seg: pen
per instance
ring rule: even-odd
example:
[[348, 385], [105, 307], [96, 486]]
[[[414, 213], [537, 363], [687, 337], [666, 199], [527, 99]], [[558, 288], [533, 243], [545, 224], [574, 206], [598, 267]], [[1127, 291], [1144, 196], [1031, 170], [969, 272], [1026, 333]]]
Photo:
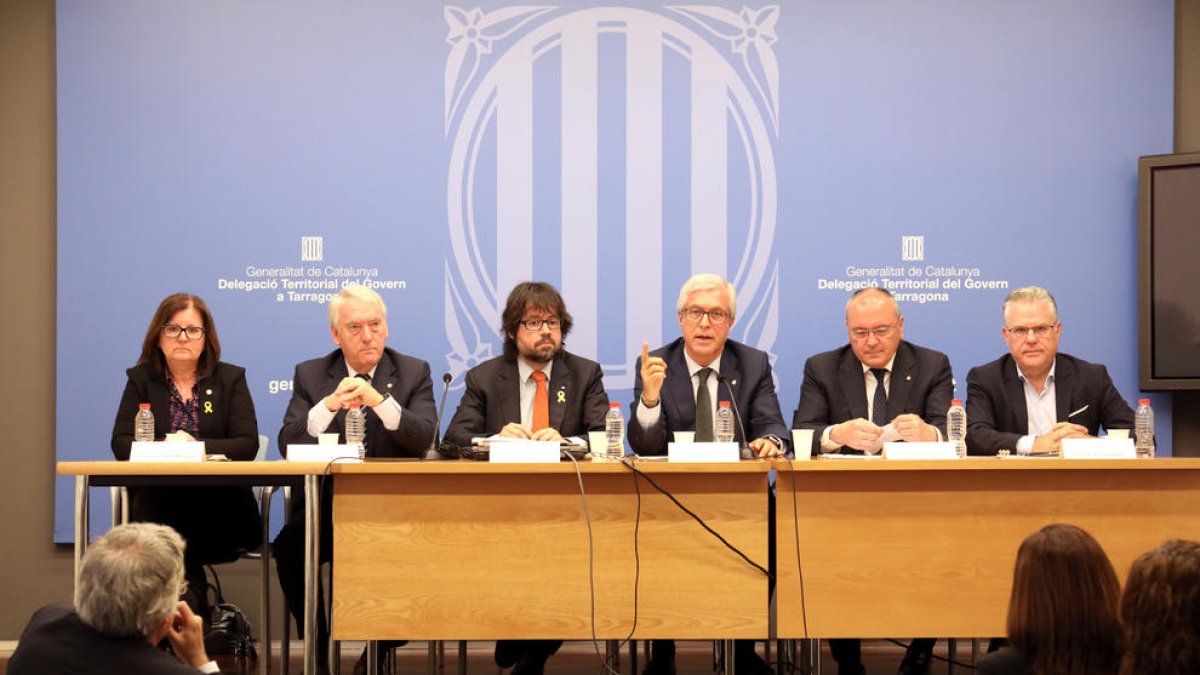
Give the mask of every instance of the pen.
[[1090, 404], [1085, 404], [1084, 406], [1075, 411], [1070, 413], [1067, 417], [1068, 420], [1075, 416], [1082, 413], [1087, 410], [1090, 406]]

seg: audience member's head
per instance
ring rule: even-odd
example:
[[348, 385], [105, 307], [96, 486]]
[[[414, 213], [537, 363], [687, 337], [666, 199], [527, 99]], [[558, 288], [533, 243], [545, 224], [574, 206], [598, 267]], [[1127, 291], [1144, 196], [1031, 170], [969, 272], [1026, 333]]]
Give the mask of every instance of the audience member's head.
[[180, 596], [184, 590], [183, 556], [185, 545], [181, 537], [170, 527], [146, 523], [133, 523], [114, 528], [89, 546], [83, 558], [75, 593], [75, 609], [84, 623], [108, 637], [121, 638], [145, 638], [155, 633], [167, 619], [175, 614]]
[[1120, 611], [1125, 630], [1127, 649], [1121, 669], [1122, 673], [1141, 675], [1191, 674], [1200, 673], [1200, 542], [1173, 539], [1142, 555], [1132, 565], [1121, 602]]
[[1120, 588], [1114, 568], [1098, 542], [1087, 532], [1073, 525], [1051, 524], [1028, 536], [1018, 549], [1007, 621], [1008, 637], [1013, 646], [1024, 654], [1034, 674], [1059, 675], [1105, 673], [1115, 673], [1122, 654], [1122, 634], [1118, 616]]

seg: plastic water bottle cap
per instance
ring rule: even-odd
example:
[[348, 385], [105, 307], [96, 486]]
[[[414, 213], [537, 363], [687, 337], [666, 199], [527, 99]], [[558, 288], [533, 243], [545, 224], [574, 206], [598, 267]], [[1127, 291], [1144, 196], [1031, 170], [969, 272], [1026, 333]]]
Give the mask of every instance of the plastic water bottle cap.
[[729, 401], [720, 401], [719, 403], [719, 407], [723, 408], [727, 408], [731, 406]]
[[955, 406], [962, 406], [963, 403], [961, 399], [952, 399], [952, 405]]
[[139, 410], [148, 410], [151, 408], [151, 404], [147, 403], [140, 403], [139, 406]]
[[609, 407], [612, 408], [620, 408], [622, 403], [614, 401], [609, 403]]
[[1148, 399], [1142, 398], [1144, 399], [1138, 399], [1138, 402], [1139, 406], [1144, 405], [1150, 405], [1150, 400]]

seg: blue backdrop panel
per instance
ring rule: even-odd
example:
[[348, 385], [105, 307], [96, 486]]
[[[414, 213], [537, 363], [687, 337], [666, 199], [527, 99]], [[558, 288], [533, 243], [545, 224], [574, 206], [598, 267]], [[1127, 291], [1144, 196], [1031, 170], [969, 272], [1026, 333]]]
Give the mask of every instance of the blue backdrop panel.
[[[226, 360], [246, 367], [262, 433], [275, 445], [294, 364], [332, 350], [325, 303], [348, 280], [375, 284], [389, 304], [390, 344], [455, 376], [447, 417], [456, 406], [465, 369], [499, 352], [498, 311], [514, 282], [534, 277], [559, 286], [577, 322], [567, 347], [604, 364], [610, 397], [627, 403], [642, 340], [658, 345], [679, 335], [673, 309], [679, 284], [694, 271], [719, 271], [740, 290], [734, 336], [773, 354], [784, 417], [791, 420], [805, 357], [844, 343], [843, 307], [849, 287], [884, 284], [900, 295], [907, 339], [948, 352], [964, 395], [966, 370], [1004, 353], [999, 305], [1008, 289], [1036, 282], [1057, 293], [1064, 327], [1062, 350], [1106, 364], [1125, 397], [1136, 399], [1136, 157], [1171, 151], [1174, 5], [1170, 0], [967, 1], [957, 0], [756, 3], [574, 2], [555, 5], [378, 1], [214, 3], [197, 0], [61, 0], [58, 4], [58, 297], [57, 458], [106, 459], [115, 408], [154, 307], [166, 294], [183, 289], [204, 296], [215, 314]], [[71, 489], [59, 481], [55, 540], [71, 539]], [[1169, 399], [1156, 397], [1163, 453], [1170, 451]]]

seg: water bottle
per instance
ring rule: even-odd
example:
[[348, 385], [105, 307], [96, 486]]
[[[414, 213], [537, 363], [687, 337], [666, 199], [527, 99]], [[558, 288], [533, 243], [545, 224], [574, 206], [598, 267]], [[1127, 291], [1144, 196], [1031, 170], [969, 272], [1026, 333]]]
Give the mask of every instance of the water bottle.
[[134, 441], [155, 441], [155, 420], [149, 403], [140, 403], [138, 412], [135, 417]]
[[1149, 399], [1139, 399], [1135, 417], [1135, 450], [1137, 458], [1151, 458], [1155, 457], [1154, 432], [1154, 414]]
[[347, 413], [345, 421], [345, 432], [346, 442], [348, 445], [357, 446], [359, 459], [365, 458], [365, 440], [366, 430], [365, 415], [361, 408], [359, 403], [352, 403]]
[[733, 442], [735, 435], [734, 428], [734, 416], [729, 401], [720, 401], [714, 425], [714, 434], [716, 442]]
[[625, 427], [620, 402], [610, 402], [609, 410], [606, 414], [605, 419], [606, 445], [604, 457], [609, 460], [620, 461], [624, 455], [624, 443]]
[[965, 441], [967, 429], [967, 419], [966, 412], [961, 399], [953, 399], [947, 414], [947, 440], [953, 443], [959, 458], [964, 458], [968, 455]]

